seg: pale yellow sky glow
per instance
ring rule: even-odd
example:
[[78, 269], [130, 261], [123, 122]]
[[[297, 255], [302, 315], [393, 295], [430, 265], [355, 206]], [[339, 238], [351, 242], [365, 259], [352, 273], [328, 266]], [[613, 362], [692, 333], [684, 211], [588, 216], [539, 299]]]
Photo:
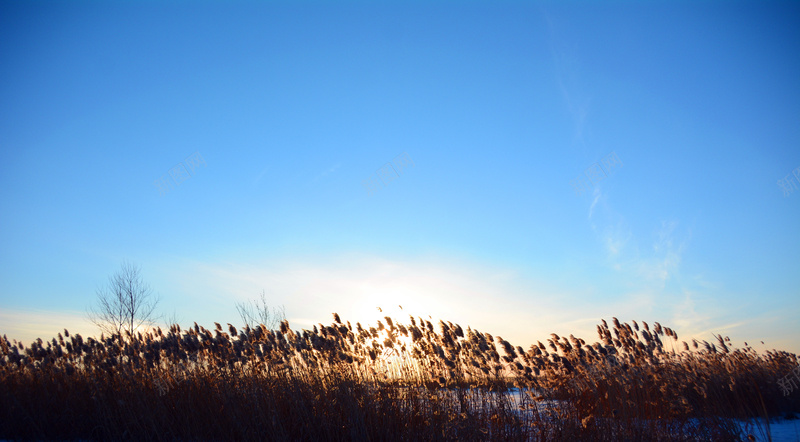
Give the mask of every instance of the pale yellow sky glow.
[[0, 333], [8, 336], [9, 340], [15, 339], [27, 345], [39, 338], [50, 340], [66, 329], [72, 334], [80, 334], [85, 337], [92, 336], [99, 336], [99, 330], [87, 320], [83, 312], [36, 310], [24, 310], [14, 309], [0, 311]]
[[[330, 324], [335, 311], [344, 321], [359, 322], [366, 326], [388, 315], [407, 324], [409, 316], [446, 320], [502, 336], [516, 345], [528, 346], [554, 332], [563, 335], [574, 334], [592, 342], [596, 340], [596, 325], [615, 316], [624, 321], [659, 322], [676, 330], [682, 339], [713, 339], [709, 331], [719, 327], [719, 333], [728, 333], [738, 346], [747, 338], [751, 344], [760, 341], [746, 322], [737, 324], [696, 313], [697, 304], [706, 305], [702, 295], [690, 292], [683, 299], [670, 300], [658, 294], [664, 282], [662, 274], [645, 271], [652, 277], [634, 278], [627, 293], [601, 300], [591, 287], [578, 285], [569, 289], [560, 288], [512, 268], [504, 268], [461, 258], [434, 256], [402, 260], [354, 253], [323, 256], [236, 261], [224, 258], [213, 262], [186, 261], [178, 264], [163, 278], [181, 281], [181, 291], [196, 294], [196, 299], [187, 302], [182, 317], [207, 324], [213, 321], [239, 323], [234, 307], [235, 303], [254, 298], [263, 290], [275, 305], [285, 305], [288, 318], [293, 329], [310, 328], [316, 323]], [[768, 348], [793, 349], [797, 344], [788, 340], [768, 339]], [[630, 269], [632, 275], [641, 275], [643, 268]], [[663, 264], [655, 261], [654, 268]]]
[[[713, 333], [729, 335], [738, 347], [746, 340], [759, 351], [776, 348], [797, 352], [797, 344], [788, 337], [768, 335], [767, 318], [754, 318], [748, 321], [728, 321], [697, 313], [697, 305], [706, 302], [701, 293], [686, 291], [684, 299], [670, 301], [658, 294], [664, 275], [639, 269], [631, 270], [651, 276], [636, 284], [632, 284], [628, 293], [601, 302], [590, 287], [579, 286], [570, 290], [560, 289], [516, 270], [450, 257], [434, 257], [400, 260], [356, 253], [325, 256], [267, 259], [238, 262], [232, 259], [222, 259], [208, 262], [182, 261], [150, 266], [151, 284], [161, 289], [163, 313], [176, 311], [183, 327], [195, 321], [207, 327], [216, 322], [242, 325], [234, 304], [256, 298], [264, 290], [270, 303], [284, 306], [292, 329], [310, 329], [317, 323], [331, 324], [334, 311], [345, 321], [360, 322], [366, 328], [387, 316], [404, 323], [409, 323], [409, 315], [437, 322], [441, 319], [501, 336], [514, 344], [526, 347], [555, 333], [581, 337], [590, 342], [597, 341], [595, 329], [600, 320], [616, 317], [623, 321], [659, 322], [676, 330], [682, 340], [690, 341], [692, 337], [713, 341]], [[37, 338], [50, 339], [65, 328], [85, 336], [98, 335], [97, 329], [87, 321], [83, 312], [54, 312], [42, 310], [10, 310], [0, 313], [1, 332], [28, 344]]]

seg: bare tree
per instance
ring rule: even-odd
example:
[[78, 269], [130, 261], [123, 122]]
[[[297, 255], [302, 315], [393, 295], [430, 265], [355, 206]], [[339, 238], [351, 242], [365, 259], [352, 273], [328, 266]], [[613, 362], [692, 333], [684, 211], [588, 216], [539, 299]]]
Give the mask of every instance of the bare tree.
[[178, 315], [177, 311], [173, 309], [173, 313], [169, 315], [166, 319], [165, 325], [169, 328], [170, 328], [175, 325], [179, 325], [182, 321], [182, 317]]
[[244, 324], [252, 328], [258, 325], [262, 324], [270, 330], [276, 329], [285, 318], [285, 306], [274, 307], [270, 308], [266, 298], [266, 294], [263, 290], [260, 297], [247, 303], [243, 302], [237, 303], [236, 307]]
[[98, 305], [88, 311], [88, 318], [104, 332], [122, 337], [124, 332], [130, 332], [131, 338], [138, 327], [153, 324], [155, 309], [159, 301], [158, 297], [154, 296], [151, 288], [141, 277], [140, 268], [127, 261], [124, 261], [119, 272], [109, 278], [108, 286], [97, 290]]

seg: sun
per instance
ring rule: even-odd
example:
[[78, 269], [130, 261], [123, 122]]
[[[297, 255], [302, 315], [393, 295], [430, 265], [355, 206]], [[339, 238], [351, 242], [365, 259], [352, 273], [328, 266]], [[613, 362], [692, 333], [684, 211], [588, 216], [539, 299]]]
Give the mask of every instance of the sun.
[[387, 324], [385, 318], [389, 317], [395, 322], [410, 326], [410, 317], [432, 320], [436, 317], [440, 317], [453, 309], [442, 305], [442, 301], [435, 291], [427, 288], [424, 281], [416, 281], [412, 278], [385, 277], [381, 276], [365, 280], [355, 289], [355, 293], [347, 307], [340, 312], [342, 320], [349, 321], [354, 327], [358, 322], [365, 328], [376, 326], [378, 321]]
[[379, 320], [385, 323], [385, 317], [390, 317], [394, 321], [398, 321], [405, 324], [409, 323], [409, 315], [421, 316], [424, 310], [422, 310], [417, 296], [406, 291], [400, 290], [394, 290], [390, 291], [382, 291], [363, 296], [352, 305], [353, 319], [365, 326], [368, 324], [375, 325]]

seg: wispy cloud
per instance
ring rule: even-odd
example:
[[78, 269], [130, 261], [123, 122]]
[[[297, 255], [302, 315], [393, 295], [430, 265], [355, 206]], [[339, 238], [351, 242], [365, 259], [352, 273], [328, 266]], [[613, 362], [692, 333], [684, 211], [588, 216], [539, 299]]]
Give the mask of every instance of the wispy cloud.
[[[698, 275], [688, 278], [681, 278], [681, 267], [691, 236], [689, 230], [681, 229], [679, 220], [660, 220], [658, 227], [650, 238], [637, 238], [627, 223], [625, 216], [612, 208], [608, 196], [596, 187], [588, 211], [588, 218], [592, 229], [596, 234], [610, 268], [616, 272], [618, 278], [625, 281], [628, 292], [618, 298], [625, 301], [619, 305], [620, 309], [618, 315], [629, 313], [640, 318], [657, 312], [664, 321], [671, 320], [671, 327], [688, 332], [711, 326], [711, 316], [697, 314], [703, 310], [696, 308], [695, 300], [708, 290], [713, 290], [713, 285]], [[639, 246], [648, 242], [647, 246]]]
[[687, 244], [688, 237], [681, 239], [678, 244], [674, 244], [675, 238], [675, 231], [678, 225], [677, 221], [662, 221], [661, 227], [656, 233], [656, 239], [652, 245], [653, 255], [640, 263], [639, 270], [640, 274], [650, 281], [657, 281], [663, 289], [669, 279], [679, 275], [681, 260]]
[[591, 204], [589, 210], [588, 218], [591, 220], [593, 216], [595, 207], [600, 200], [602, 194], [599, 188], [595, 187], [593, 191], [593, 199]]
[[734, 331], [752, 322], [752, 320], [745, 320], [732, 323], [728, 323], [720, 325], [716, 325], [710, 328], [697, 332], [691, 334], [695, 336], [700, 336], [705, 338], [707, 336], [716, 334], [721, 335], [729, 334]]
[[331, 174], [335, 173], [337, 169], [338, 169], [342, 166], [342, 162], [339, 162], [327, 169], [322, 172], [313, 179], [311, 180], [309, 184], [313, 184]]
[[585, 125], [588, 117], [591, 98], [582, 93], [580, 86], [580, 71], [578, 58], [575, 54], [577, 51], [575, 47], [568, 47], [567, 39], [560, 36], [553, 16], [545, 12], [544, 14], [548, 27], [548, 41], [553, 63], [557, 85], [564, 99], [565, 104], [572, 117], [575, 128], [574, 137], [582, 143]]
[[624, 216], [613, 209], [609, 203], [607, 197], [599, 188], [595, 188], [589, 210], [588, 217], [592, 230], [597, 234], [612, 268], [618, 271], [634, 272], [635, 276], [647, 282], [647, 286], [656, 289], [663, 289], [668, 280], [679, 273], [682, 257], [685, 252], [690, 235], [686, 232], [679, 237], [678, 227], [680, 223], [675, 220], [661, 221], [660, 227], [655, 233], [655, 237], [648, 253], [641, 253], [637, 241], [628, 225]]
[[257, 185], [258, 183], [265, 175], [270, 168], [270, 166], [268, 166], [263, 169], [263, 170], [253, 181], [253, 185]]
[[[589, 208], [588, 218], [592, 229], [598, 234], [607, 254], [607, 258], [611, 261], [614, 268], [620, 271], [621, 267], [620, 259], [626, 254], [623, 253], [632, 237], [632, 233], [628, 227], [624, 217], [610, 207], [606, 196], [597, 186], [593, 191], [593, 198]], [[601, 212], [602, 217], [596, 216], [596, 211]]]
[[701, 315], [697, 313], [695, 297], [696, 293], [691, 290], [683, 289], [683, 299], [676, 302], [673, 309], [672, 322], [684, 332], [688, 334], [696, 334], [698, 330], [706, 327], [710, 318], [706, 315]]

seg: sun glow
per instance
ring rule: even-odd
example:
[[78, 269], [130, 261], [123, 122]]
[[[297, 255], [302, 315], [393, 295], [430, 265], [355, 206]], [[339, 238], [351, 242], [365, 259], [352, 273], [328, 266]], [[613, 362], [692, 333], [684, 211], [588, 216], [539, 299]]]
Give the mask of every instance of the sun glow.
[[379, 320], [385, 323], [385, 317], [389, 317], [408, 325], [410, 316], [428, 319], [430, 315], [436, 315], [444, 311], [436, 296], [419, 287], [408, 285], [399, 286], [394, 285], [371, 288], [365, 288], [364, 292], [351, 306], [350, 310], [352, 314], [348, 319], [359, 322], [364, 326], [377, 324]]

